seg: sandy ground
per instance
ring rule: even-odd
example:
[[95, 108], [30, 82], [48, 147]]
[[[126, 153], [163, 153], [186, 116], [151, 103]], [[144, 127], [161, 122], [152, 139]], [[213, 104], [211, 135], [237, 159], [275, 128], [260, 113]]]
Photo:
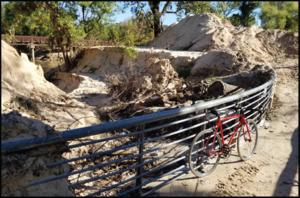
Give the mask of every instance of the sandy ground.
[[208, 176], [200, 179], [196, 178], [192, 173], [184, 176], [159, 190], [158, 193], [159, 196], [251, 196], [298, 196], [299, 187], [298, 182], [299, 173], [298, 172], [298, 150], [299, 146], [298, 135], [298, 80], [294, 79], [282, 80], [281, 78], [276, 87], [276, 94], [279, 100], [273, 104], [278, 106], [269, 122], [269, 127], [267, 124], [263, 127], [259, 128], [259, 136], [257, 152], [251, 159], [245, 162], [240, 161], [236, 149], [233, 151], [232, 156], [225, 160], [222, 159], [215, 172]]

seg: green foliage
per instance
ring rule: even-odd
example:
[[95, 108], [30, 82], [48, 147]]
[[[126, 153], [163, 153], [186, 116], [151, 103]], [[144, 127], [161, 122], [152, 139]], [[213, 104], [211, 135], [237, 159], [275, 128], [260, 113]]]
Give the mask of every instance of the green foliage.
[[1, 38], [3, 40], [7, 42], [8, 43], [9, 43], [13, 41], [15, 36], [10, 34], [3, 34]]
[[[133, 1], [131, 2], [126, 2], [124, 8], [125, 9], [129, 7], [130, 6], [131, 7], [131, 11], [135, 14], [136, 18], [144, 19], [142, 20], [146, 21], [146, 23], [148, 27], [146, 28], [151, 28], [153, 32], [155, 37], [157, 37], [162, 31], [163, 30], [162, 25], [161, 18], [164, 14], [169, 13], [176, 13], [175, 11], [171, 11], [174, 3], [170, 1], [148, 1], [144, 2], [138, 1]], [[150, 11], [146, 11], [144, 7], [148, 4], [148, 5], [150, 7]]]
[[233, 14], [229, 19], [233, 25], [238, 26], [240, 25], [245, 26], [250, 26], [254, 24], [255, 24], [255, 19], [253, 11], [260, 6], [260, 2], [256, 1], [241, 1], [239, 2], [234, 2], [236, 3], [232, 6], [239, 6], [235, 9], [237, 9], [241, 12], [238, 14]]
[[45, 36], [50, 35], [52, 31], [50, 25], [51, 24], [50, 17], [50, 12], [43, 6], [44, 4], [40, 2], [9, 2], [4, 5], [5, 12], [2, 23], [4, 24], [3, 26], [2, 33], [5, 33], [21, 35], [32, 35]]
[[104, 24], [108, 23], [110, 21], [109, 19], [113, 14], [114, 9], [116, 8], [116, 4], [115, 2], [95, 1], [80, 1], [74, 6], [78, 9], [77, 11], [82, 13], [82, 17], [81, 18], [77, 17], [79, 20], [79, 24], [83, 27], [84, 31], [87, 35], [87, 38], [92, 38], [103, 28]]
[[211, 2], [207, 1], [179, 1], [177, 4], [177, 19], [180, 20], [184, 15], [191, 14], [197, 14], [210, 13], [214, 12], [213, 8], [211, 4]]
[[293, 32], [298, 31], [298, 17], [299, 13], [298, 2], [295, 2], [284, 1], [280, 2], [263, 2], [262, 5], [262, 12], [261, 17], [262, 21], [262, 25], [264, 28], [277, 29], [282, 29], [286, 30], [293, 31]]
[[137, 51], [132, 47], [124, 47], [123, 50], [124, 54], [128, 57], [130, 58], [128, 59], [136, 59], [137, 55]]
[[112, 41], [114, 43], [125, 46], [144, 45], [148, 42], [153, 39], [153, 33], [151, 29], [150, 30], [146, 27], [140, 26], [139, 21], [135, 18], [125, 22], [117, 24], [107, 24], [103, 26], [100, 32], [99, 31], [96, 38], [102, 40], [108, 41]]
[[[11, 35], [17, 34], [22, 35], [32, 35], [49, 36], [51, 46], [55, 45], [61, 48], [67, 68], [70, 64], [70, 61], [67, 52], [73, 44], [87, 37], [90, 37], [98, 32], [107, 20], [107, 16], [112, 13], [115, 3], [113, 2], [94, 2], [54, 1], [45, 1], [41, 2], [31, 1], [26, 2], [7, 2], [4, 6], [1, 4], [3, 10], [5, 11], [3, 15], [3, 20], [1, 19], [2, 26], [1, 33], [7, 33]], [[82, 11], [82, 18], [78, 17], [80, 11]]]
[[[101, 29], [103, 25], [109, 21], [109, 18], [112, 14], [116, 5], [116, 2], [110, 2], [78, 1], [52, 2], [46, 1], [44, 2], [9, 2], [4, 5], [1, 4], [2, 13], [1, 21], [2, 29], [1, 28], [2, 33], [8, 33], [13, 32], [20, 35], [34, 35], [49, 36], [54, 34], [54, 28], [53, 24], [60, 26], [65, 32], [66, 28], [74, 41], [75, 41], [82, 37], [90, 38], [97, 34]], [[51, 18], [51, 14], [52, 12], [52, 17], [57, 18], [58, 22], [54, 22]], [[80, 18], [80, 13], [82, 13]]]

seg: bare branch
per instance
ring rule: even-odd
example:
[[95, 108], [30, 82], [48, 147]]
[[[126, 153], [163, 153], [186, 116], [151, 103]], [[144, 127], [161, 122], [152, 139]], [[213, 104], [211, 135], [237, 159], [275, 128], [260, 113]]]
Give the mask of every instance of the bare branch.
[[169, 14], [176, 14], [176, 11], [167, 11], [164, 13]]
[[168, 6], [170, 5], [171, 1], [167, 1], [163, 8], [161, 12], [163, 15], [167, 10]]

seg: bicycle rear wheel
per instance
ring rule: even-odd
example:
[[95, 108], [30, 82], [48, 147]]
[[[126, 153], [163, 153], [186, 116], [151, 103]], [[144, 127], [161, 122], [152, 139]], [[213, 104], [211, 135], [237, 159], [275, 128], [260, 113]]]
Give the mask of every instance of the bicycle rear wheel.
[[258, 132], [256, 123], [252, 120], [248, 120], [250, 121], [247, 121], [249, 127], [251, 140], [250, 141], [249, 135], [247, 131], [246, 125], [241, 126], [239, 130], [238, 136], [238, 140], [237, 145], [238, 154], [243, 161], [245, 161], [251, 158], [252, 154], [254, 154], [257, 146], [258, 136]]
[[222, 146], [222, 143], [220, 138], [217, 134], [215, 141], [216, 142], [213, 142], [214, 138], [214, 131], [210, 129], [204, 131], [199, 133], [193, 140], [189, 153], [189, 165], [192, 172], [195, 176], [199, 177], [203, 177], [208, 175], [212, 173], [215, 169], [220, 159], [220, 157], [219, 152]]

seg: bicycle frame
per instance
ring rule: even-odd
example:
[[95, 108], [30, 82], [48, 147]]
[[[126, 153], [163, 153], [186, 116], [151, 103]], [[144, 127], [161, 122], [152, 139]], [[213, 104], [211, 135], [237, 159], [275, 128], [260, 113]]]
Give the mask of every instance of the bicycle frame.
[[[214, 149], [215, 147], [216, 137], [219, 130], [221, 135], [222, 141], [222, 145], [224, 145], [225, 144], [223, 127], [222, 126], [223, 121], [229, 120], [232, 119], [239, 119], [239, 124], [234, 128], [234, 132], [233, 133], [230, 137], [229, 142], [228, 140], [228, 145], [230, 145], [232, 143], [235, 136], [239, 128], [244, 125], [246, 126], [248, 137], [249, 135], [249, 140], [251, 141], [250, 131], [249, 128], [248, 124], [244, 115], [240, 114], [236, 114], [229, 116], [221, 118], [220, 116], [216, 122], [213, 143], [213, 151]], [[223, 153], [222, 149], [220, 152], [217, 152], [218, 154], [222, 154]], [[211, 152], [214, 154], [216, 153], [214, 150], [214, 152], [210, 151]], [[243, 132], [244, 134], [244, 128], [242, 128]]]

